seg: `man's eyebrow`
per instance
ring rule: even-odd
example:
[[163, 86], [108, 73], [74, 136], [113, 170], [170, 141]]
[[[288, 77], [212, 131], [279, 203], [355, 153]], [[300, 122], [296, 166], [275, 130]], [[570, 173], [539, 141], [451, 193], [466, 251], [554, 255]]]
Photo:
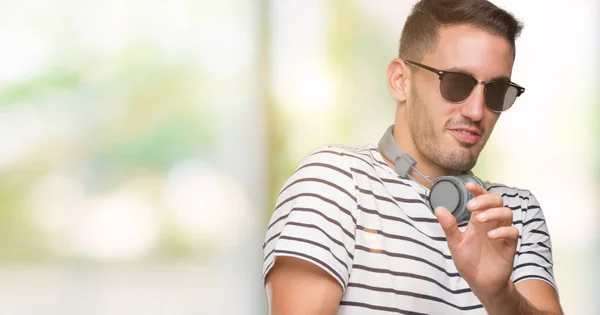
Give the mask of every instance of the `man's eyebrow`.
[[[492, 78], [488, 80], [486, 80], [487, 82], [491, 81], [495, 81], [512, 82], [510, 77], [504, 75], [500, 75]], [[454, 67], [444, 71], [448, 71], [453, 72], [469, 75], [475, 78], [475, 76], [471, 73], [461, 68], [455, 67]]]

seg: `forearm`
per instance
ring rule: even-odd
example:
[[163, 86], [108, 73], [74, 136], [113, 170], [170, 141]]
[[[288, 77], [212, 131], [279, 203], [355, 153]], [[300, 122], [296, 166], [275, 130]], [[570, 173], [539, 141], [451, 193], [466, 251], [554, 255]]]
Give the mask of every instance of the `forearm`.
[[486, 310], [491, 315], [513, 314], [517, 315], [561, 315], [561, 312], [556, 312], [540, 310], [533, 305], [524, 297], [518, 291], [512, 281], [510, 281], [503, 293], [489, 299], [482, 299], [482, 304]]

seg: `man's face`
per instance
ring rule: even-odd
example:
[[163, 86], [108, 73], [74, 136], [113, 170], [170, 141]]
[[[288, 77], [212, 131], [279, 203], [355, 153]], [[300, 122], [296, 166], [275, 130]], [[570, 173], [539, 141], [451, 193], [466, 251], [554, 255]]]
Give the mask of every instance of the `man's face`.
[[[411, 88], [407, 96], [408, 121], [414, 143], [421, 156], [446, 169], [460, 171], [468, 171], [474, 166], [500, 115], [485, 107], [484, 85], [478, 84], [466, 100], [460, 103], [452, 103], [441, 97], [440, 90], [440, 82], [437, 74], [410, 66], [412, 74]], [[439, 39], [435, 49], [423, 57], [420, 63], [442, 70], [468, 73], [478, 80], [485, 81], [495, 78], [511, 76], [513, 63], [513, 52], [508, 40], [480, 29], [465, 25], [441, 28], [439, 32]]]

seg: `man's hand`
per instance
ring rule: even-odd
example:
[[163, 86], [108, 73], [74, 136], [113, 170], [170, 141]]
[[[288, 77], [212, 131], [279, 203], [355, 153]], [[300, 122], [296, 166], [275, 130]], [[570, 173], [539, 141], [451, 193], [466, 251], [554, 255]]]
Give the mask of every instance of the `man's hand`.
[[513, 265], [519, 233], [518, 229], [512, 225], [512, 210], [503, 207], [503, 201], [500, 195], [488, 193], [485, 189], [473, 183], [467, 183], [467, 190], [473, 193], [474, 197], [467, 205], [468, 210], [472, 211], [471, 218], [465, 231], [461, 232], [458, 227], [455, 219], [449, 211], [442, 207], [435, 208], [435, 214], [446, 235], [448, 245], [454, 262], [459, 273], [469, 285], [474, 293], [483, 303], [505, 293], [511, 285], [510, 277], [513, 271]]

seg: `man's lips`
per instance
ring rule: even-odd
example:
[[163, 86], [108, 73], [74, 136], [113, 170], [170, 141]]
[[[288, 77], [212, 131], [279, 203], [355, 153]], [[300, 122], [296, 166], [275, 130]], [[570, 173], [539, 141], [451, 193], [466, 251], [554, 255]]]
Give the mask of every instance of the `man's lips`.
[[478, 136], [481, 136], [481, 131], [475, 128], [461, 127], [457, 128], [449, 128], [449, 130], [453, 131], [464, 132], [474, 134]]
[[474, 144], [479, 141], [481, 137], [481, 133], [479, 130], [471, 128], [451, 128], [453, 129], [448, 129], [453, 136], [460, 142], [462, 142], [470, 144]]

